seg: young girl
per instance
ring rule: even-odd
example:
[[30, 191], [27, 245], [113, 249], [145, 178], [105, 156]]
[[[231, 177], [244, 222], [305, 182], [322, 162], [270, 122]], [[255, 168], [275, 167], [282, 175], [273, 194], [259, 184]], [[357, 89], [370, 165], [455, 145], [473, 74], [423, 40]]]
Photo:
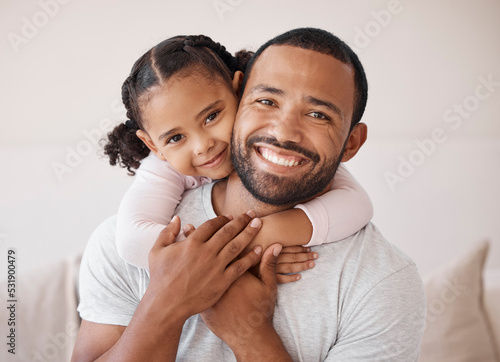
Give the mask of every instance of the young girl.
[[[165, 40], [144, 54], [134, 65], [122, 88], [122, 98], [129, 120], [119, 125], [108, 135], [109, 141], [105, 148], [111, 164], [126, 167], [132, 175], [137, 168], [136, 179], [122, 200], [118, 214], [116, 238], [118, 251], [121, 257], [130, 264], [148, 269], [148, 257], [149, 251], [163, 228], [168, 224], [185, 190], [197, 187], [206, 182], [228, 176], [232, 169], [230, 153], [230, 139], [238, 104], [238, 93], [242, 72], [252, 53], [242, 51], [233, 56], [222, 46], [205, 36], [178, 36]], [[371, 202], [367, 194], [342, 164], [336, 173], [331, 191], [322, 196], [290, 210], [264, 217], [262, 227], [254, 242], [266, 246], [278, 242], [285, 246], [305, 245], [312, 246], [341, 240], [356, 232], [369, 222], [373, 213]], [[293, 272], [308, 268], [297, 266]]]

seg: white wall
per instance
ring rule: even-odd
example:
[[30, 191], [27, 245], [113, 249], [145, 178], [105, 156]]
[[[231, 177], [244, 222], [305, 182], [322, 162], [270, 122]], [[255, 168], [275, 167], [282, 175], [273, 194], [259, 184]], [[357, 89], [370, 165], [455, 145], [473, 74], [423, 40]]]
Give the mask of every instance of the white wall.
[[[1, 107], [0, 158], [3, 164], [0, 182], [0, 270], [5, 270], [6, 249], [13, 247], [18, 251], [19, 275], [65, 256], [81, 252], [92, 231], [100, 221], [116, 212], [119, 201], [132, 179], [121, 169], [113, 168], [97, 157], [98, 146], [89, 146], [88, 138], [96, 139], [110, 127], [106, 123], [123, 121], [123, 110], [119, 105], [121, 85], [133, 63], [144, 51], [165, 38], [178, 34], [207, 34], [234, 51], [244, 47], [255, 49], [266, 40], [281, 32], [300, 26], [316, 26], [332, 31], [358, 50], [367, 72], [370, 85], [369, 103], [364, 120], [369, 126], [369, 142], [348, 165], [372, 196], [376, 211], [374, 221], [388, 238], [414, 258], [423, 274], [478, 240], [490, 239], [493, 247], [487, 267], [500, 267], [500, 115], [500, 2], [496, 0], [342, 1], [290, 1], [235, 0], [147, 1], [118, 0], [101, 2], [49, 0], [4, 0], [0, 6], [0, 77]], [[440, 132], [433, 147], [427, 141], [427, 155], [420, 151], [414, 140], [423, 141]], [[484, 87], [477, 100], [476, 89], [488, 76], [496, 82], [489, 91]], [[388, 173], [399, 174], [398, 167], [403, 175], [392, 188], [387, 180]], [[453, 110], [454, 105], [463, 105], [473, 111], [458, 117]], [[402, 169], [401, 162], [411, 159], [420, 164], [412, 169]], [[66, 166], [66, 173], [58, 175], [54, 168], [55, 163]]]

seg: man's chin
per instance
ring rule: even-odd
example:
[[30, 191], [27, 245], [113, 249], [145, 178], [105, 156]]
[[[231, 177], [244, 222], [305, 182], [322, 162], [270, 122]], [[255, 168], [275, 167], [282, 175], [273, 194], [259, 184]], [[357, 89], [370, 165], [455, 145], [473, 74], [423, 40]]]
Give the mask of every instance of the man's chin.
[[294, 205], [309, 199], [321, 193], [329, 183], [329, 181], [319, 183], [315, 182], [311, 182], [303, 177], [285, 177], [269, 174], [265, 174], [254, 172], [250, 174], [244, 172], [238, 174], [244, 186], [253, 197], [262, 202], [274, 206], [281, 206]]

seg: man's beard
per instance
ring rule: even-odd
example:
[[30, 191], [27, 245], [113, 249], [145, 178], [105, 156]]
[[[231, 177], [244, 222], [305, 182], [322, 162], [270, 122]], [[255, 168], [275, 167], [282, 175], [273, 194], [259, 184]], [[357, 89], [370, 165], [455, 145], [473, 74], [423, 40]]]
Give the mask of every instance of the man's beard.
[[[323, 165], [316, 169], [320, 161], [320, 157], [318, 154], [303, 148], [292, 142], [279, 143], [275, 138], [254, 136], [249, 138], [245, 145], [237, 140], [233, 134], [231, 145], [232, 151], [231, 155], [233, 166], [244, 186], [250, 193], [254, 197], [260, 201], [271, 205], [278, 206], [296, 204], [307, 200], [315, 196], [322, 192], [332, 180], [341, 160], [345, 147], [345, 143], [339, 156], [326, 159]], [[251, 151], [252, 153], [256, 142], [272, 145], [279, 148], [293, 151], [303, 155], [313, 164], [312, 171], [302, 175], [298, 178], [274, 175], [258, 169], [251, 162]]]

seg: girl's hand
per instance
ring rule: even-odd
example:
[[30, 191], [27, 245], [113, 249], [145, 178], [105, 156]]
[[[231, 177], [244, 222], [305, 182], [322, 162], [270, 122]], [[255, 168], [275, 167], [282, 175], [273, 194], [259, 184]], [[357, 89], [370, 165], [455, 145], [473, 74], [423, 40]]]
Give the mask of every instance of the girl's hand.
[[290, 246], [288, 247], [284, 247], [278, 257], [278, 262], [276, 270], [277, 274], [276, 276], [277, 282], [281, 284], [293, 282], [300, 280], [301, 276], [297, 273], [311, 269], [315, 266], [314, 260], [318, 259], [318, 254], [315, 252], [311, 252], [311, 249], [307, 247], [297, 246]]

